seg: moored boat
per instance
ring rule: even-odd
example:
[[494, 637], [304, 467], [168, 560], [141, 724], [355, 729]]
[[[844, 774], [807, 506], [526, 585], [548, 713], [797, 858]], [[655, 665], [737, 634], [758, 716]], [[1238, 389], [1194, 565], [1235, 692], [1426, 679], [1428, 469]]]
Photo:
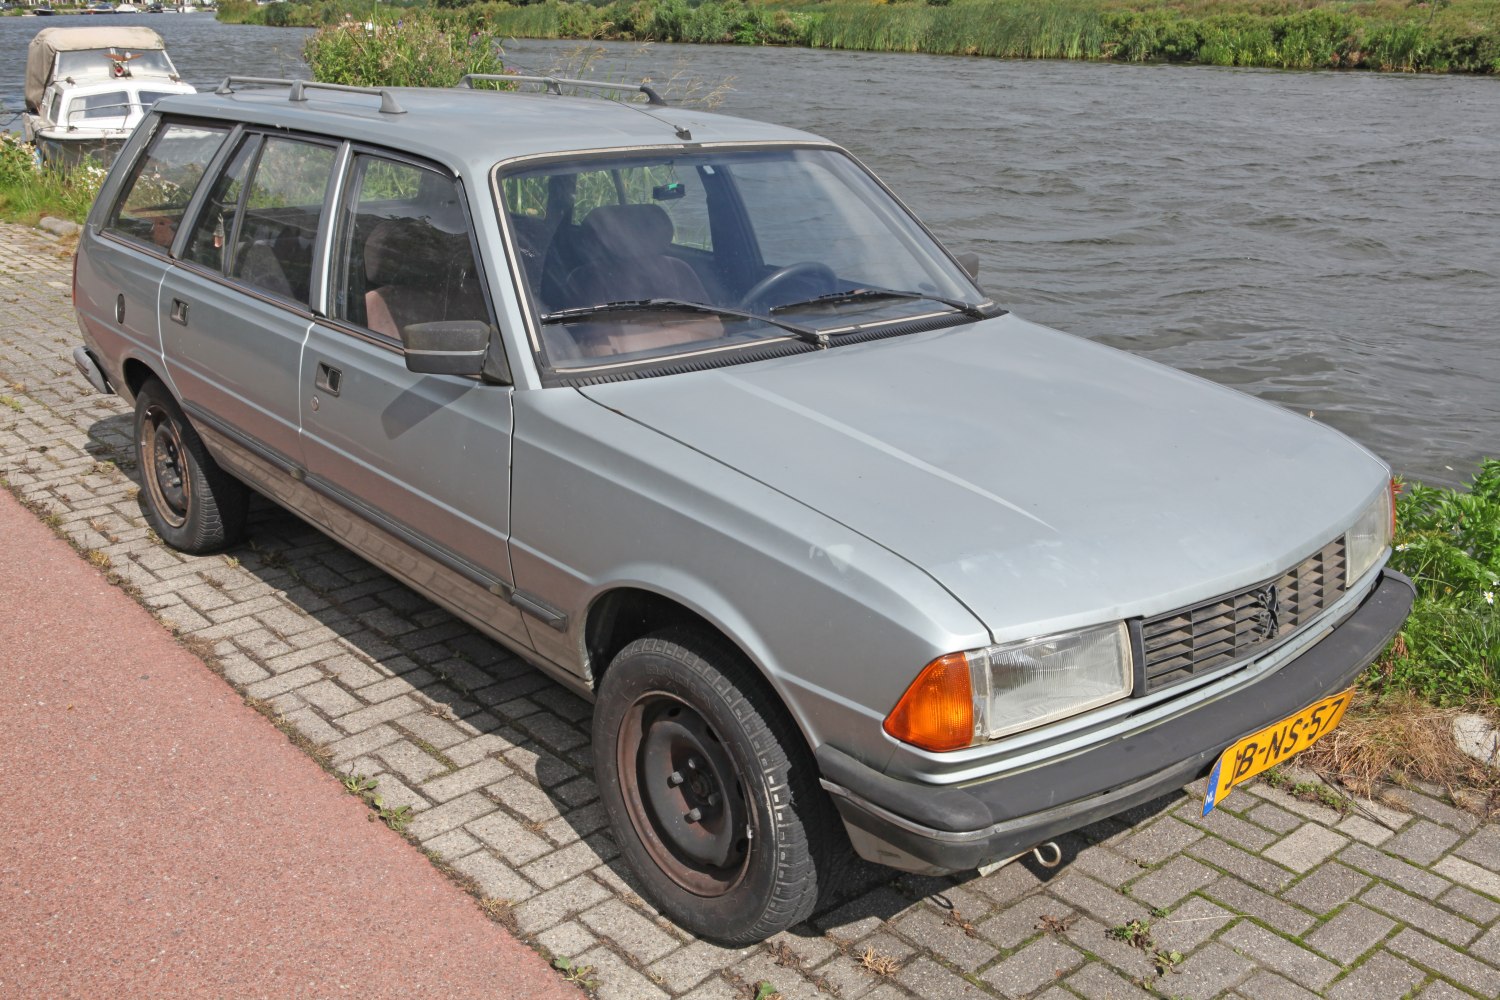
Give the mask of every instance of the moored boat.
[[151, 105], [166, 94], [194, 93], [196, 89], [181, 80], [160, 36], [148, 27], [104, 27], [46, 28], [36, 34], [29, 46], [25, 90], [26, 109], [22, 116], [25, 139], [35, 143], [43, 162], [73, 164], [90, 157], [107, 166]]

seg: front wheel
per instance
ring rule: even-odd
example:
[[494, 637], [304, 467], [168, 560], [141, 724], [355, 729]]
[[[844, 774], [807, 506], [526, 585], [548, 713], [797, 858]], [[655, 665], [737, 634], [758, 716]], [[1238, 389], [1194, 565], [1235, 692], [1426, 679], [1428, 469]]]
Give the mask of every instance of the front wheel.
[[160, 537], [174, 548], [194, 554], [212, 552], [234, 543], [242, 535], [248, 504], [248, 488], [225, 472], [216, 464], [168, 389], [157, 379], [148, 379], [136, 394], [135, 443], [147, 521]]
[[[699, 935], [734, 947], [755, 943], [806, 918], [814, 908], [828, 868], [830, 831], [837, 822], [790, 720], [747, 663], [720, 642], [678, 630], [633, 641], [614, 658], [601, 683], [593, 721], [596, 779], [617, 841], [652, 902], [672, 921]], [[773, 723], [785, 733], [788, 745], [776, 736]]]

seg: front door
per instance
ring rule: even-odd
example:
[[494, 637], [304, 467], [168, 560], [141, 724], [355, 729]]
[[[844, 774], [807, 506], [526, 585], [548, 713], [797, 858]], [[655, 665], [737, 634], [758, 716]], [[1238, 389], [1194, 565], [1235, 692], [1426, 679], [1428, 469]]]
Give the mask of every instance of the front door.
[[401, 330], [414, 323], [460, 320], [494, 321], [461, 188], [451, 176], [416, 162], [373, 152], [357, 152], [350, 160], [332, 258], [328, 319], [314, 321], [305, 346], [301, 383], [303, 434], [309, 484], [324, 496], [325, 521], [351, 545], [495, 634], [526, 646], [526, 630], [510, 597], [513, 582], [508, 556], [512, 388], [465, 377], [414, 374], [405, 367]]

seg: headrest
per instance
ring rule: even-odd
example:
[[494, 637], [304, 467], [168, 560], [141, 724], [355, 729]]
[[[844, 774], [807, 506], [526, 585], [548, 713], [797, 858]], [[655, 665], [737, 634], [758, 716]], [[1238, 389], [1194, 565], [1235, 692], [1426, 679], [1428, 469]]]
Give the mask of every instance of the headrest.
[[671, 244], [674, 228], [670, 217], [660, 206], [653, 204], [600, 205], [587, 215], [582, 224], [585, 236], [592, 239], [599, 248], [612, 255], [663, 255]]
[[466, 237], [461, 233], [456, 235], [434, 227], [427, 219], [400, 218], [386, 220], [377, 225], [366, 241], [364, 251], [364, 267], [367, 280], [373, 286], [394, 285], [424, 285], [448, 273], [461, 251], [466, 257], [469, 249]]

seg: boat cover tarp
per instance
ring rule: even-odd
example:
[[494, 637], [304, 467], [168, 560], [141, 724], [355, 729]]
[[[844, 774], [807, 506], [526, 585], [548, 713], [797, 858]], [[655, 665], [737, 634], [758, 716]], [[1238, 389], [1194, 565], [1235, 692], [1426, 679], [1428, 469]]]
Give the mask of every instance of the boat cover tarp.
[[162, 38], [153, 29], [137, 26], [113, 27], [49, 27], [38, 32], [29, 45], [25, 86], [25, 103], [29, 111], [36, 112], [45, 90], [50, 82], [50, 76], [58, 52], [96, 50], [115, 48], [125, 50], [161, 50], [165, 48]]

